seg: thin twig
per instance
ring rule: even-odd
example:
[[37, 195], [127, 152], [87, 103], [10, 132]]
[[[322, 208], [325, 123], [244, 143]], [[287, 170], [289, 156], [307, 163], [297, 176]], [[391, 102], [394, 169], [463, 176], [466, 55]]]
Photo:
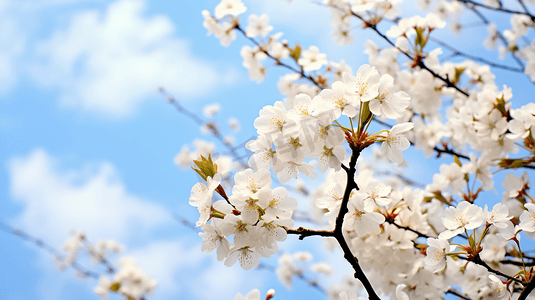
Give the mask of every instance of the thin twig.
[[[0, 222], [0, 226], [3, 230], [7, 232], [15, 235], [35, 245], [44, 250], [55, 257], [59, 261], [63, 261], [65, 257], [60, 251], [38, 238], [35, 237], [19, 229], [12, 227], [1, 221]], [[84, 277], [94, 278], [98, 280], [101, 275], [97, 273], [84, 268], [75, 261], [74, 261], [69, 265], [78, 272], [77, 273]]]
[[486, 64], [493, 67], [502, 69], [514, 72], [523, 73], [525, 69], [521, 68], [517, 68], [506, 65], [495, 63], [483, 58], [472, 55], [461, 51], [436, 38], [432, 37], [429, 37], [429, 41], [430, 40], [451, 51], [452, 53], [452, 57], [455, 56], [460, 56], [476, 61]]
[[459, 298], [466, 300], [471, 300], [471, 299], [463, 295], [459, 292], [452, 288], [449, 289], [449, 290], [444, 293], [448, 294], [451, 294], [457, 296]]
[[[524, 12], [508, 9], [501, 7], [495, 7], [489, 6], [485, 4], [480, 3], [469, 0], [460, 0], [458, 1], [462, 2], [466, 4], [469, 4], [480, 7], [490, 10], [498, 11], [511, 14], [525, 15], [529, 17], [533, 20], [535, 21], [535, 16], [534, 16], [528, 12], [526, 7]], [[518, 1], [524, 6], [525, 8], [525, 6], [522, 1]]]

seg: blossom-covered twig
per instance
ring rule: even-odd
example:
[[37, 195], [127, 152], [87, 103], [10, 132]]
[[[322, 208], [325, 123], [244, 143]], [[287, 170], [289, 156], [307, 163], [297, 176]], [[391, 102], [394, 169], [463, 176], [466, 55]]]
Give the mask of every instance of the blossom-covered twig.
[[[475, 6], [468, 4], [465, 2], [463, 2], [464, 5], [480, 18], [483, 23], [488, 27], [491, 23]], [[522, 60], [514, 53], [518, 50], [515, 50], [511, 52], [511, 54], [513, 58], [522, 69], [526, 68]], [[506, 39], [501, 32], [497, 30], [496, 34], [500, 40], [501, 40], [504, 45], [507, 45], [507, 41]]]
[[273, 56], [260, 45], [254, 38], [248, 37], [243, 29], [238, 25], [236, 25], [235, 28], [237, 30], [241, 33], [248, 39], [257, 46], [258, 46], [260, 50], [270, 58], [276, 62], [276, 64], [284, 67], [292, 71], [301, 75], [302, 77], [307, 79], [319, 88], [322, 89], [324, 88], [313, 78], [309, 75], [305, 74], [303, 70], [298, 70], [283, 62], [279, 59]]
[[[7, 232], [15, 235], [35, 245], [49, 253], [54, 256], [54, 258], [61, 262], [65, 257], [60, 251], [38, 238], [35, 237], [19, 229], [12, 227], [4, 222], [0, 221], [0, 226], [3, 230]], [[100, 274], [86, 269], [80, 265], [74, 260], [70, 265], [80, 276], [85, 277], [93, 278], [98, 280]]]
[[247, 163], [243, 160], [243, 156], [240, 156], [233, 145], [224, 139], [219, 130], [213, 123], [207, 122], [203, 120], [196, 114], [188, 110], [183, 106], [171, 95], [162, 87], [160, 87], [159, 90], [161, 94], [165, 96], [168, 102], [175, 107], [178, 111], [192, 120], [200, 127], [207, 126], [210, 131], [215, 138], [225, 146], [235, 160], [237, 161], [245, 168], [247, 167]]

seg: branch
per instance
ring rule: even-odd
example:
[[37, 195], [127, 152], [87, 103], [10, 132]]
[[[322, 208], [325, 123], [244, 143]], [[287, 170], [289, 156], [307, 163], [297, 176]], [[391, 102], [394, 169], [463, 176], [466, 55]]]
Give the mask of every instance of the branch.
[[287, 233], [290, 234], [294, 234], [299, 235], [299, 240], [303, 240], [305, 237], [312, 236], [335, 237], [334, 236], [334, 232], [332, 231], [320, 230], [316, 230], [306, 229], [302, 227], [297, 228], [299, 229], [286, 229]]
[[[327, 295], [326, 289], [319, 285], [317, 281], [310, 279], [307, 277], [301, 272], [294, 272], [295, 276], [306, 283], [313, 288], [325, 295]], [[276, 268], [274, 266], [268, 265], [261, 263], [260, 262], [256, 269], [262, 269], [267, 270], [273, 272], [275, 272]]]
[[358, 187], [354, 180], [354, 176], [356, 171], [356, 163], [361, 151], [360, 149], [354, 149], [348, 167], [342, 164], [342, 168], [347, 172], [347, 178], [346, 187], [338, 215], [337, 215], [335, 223], [335, 228], [333, 231], [315, 230], [311, 230], [301, 227], [296, 230], [291, 229], [287, 229], [288, 234], [297, 234], [301, 240], [307, 236], [317, 236], [334, 237], [337, 241], [342, 249], [345, 258], [352, 266], [355, 272], [354, 277], [361, 281], [367, 292], [370, 300], [380, 300], [374, 289], [361, 268], [357, 258], [353, 254], [343, 235], [342, 227], [345, 215], [348, 211], [347, 205], [349, 201], [350, 196], [353, 189], [358, 189]]
[[468, 54], [456, 49], [453, 47], [440, 40], [433, 37], [429, 37], [429, 41], [430, 40], [449, 50], [453, 52], [452, 56], [462, 56], [469, 59], [483, 63], [496, 68], [500, 68], [506, 70], [514, 72], [523, 73], [525, 69], [521, 68], [516, 68], [506, 65], [504, 65], [492, 62], [483, 58]]
[[[12, 227], [1, 221], [0, 222], [0, 227], [5, 231], [12, 234], [17, 236], [35, 245], [49, 253], [59, 260], [63, 260], [65, 257], [60, 251], [44, 242], [42, 240], [32, 236], [24, 232], [19, 229]], [[100, 276], [99, 274], [84, 268], [75, 261], [74, 261], [69, 265], [78, 272], [81, 276], [85, 277], [89, 277], [98, 280]]]
[[504, 277], [508, 279], [512, 280], [523, 285], [526, 285], [526, 283], [520, 280], [508, 275], [501, 272], [493, 269], [480, 258], [479, 253], [475, 258], [471, 259], [464, 258], [459, 256], [459, 258], [469, 261], [484, 267], [490, 272]]
[[444, 293], [449, 294], [451, 294], [457, 296], [457, 297], [465, 300], [469, 300], [471, 299], [463, 295], [459, 292], [452, 288], [449, 289], [449, 290]]
[[[324, 294], [326, 294], [326, 290], [322, 287], [316, 282], [308, 278], [304, 275], [301, 273], [296, 273], [296, 276], [301, 280], [302, 280], [315, 289]], [[195, 226], [195, 224], [187, 219], [177, 214], [173, 214], [173, 217], [184, 226], [196, 232], [199, 232], [199, 228]], [[261, 269], [268, 270], [274, 272], [275, 272], [275, 267], [261, 263], [260, 262], [256, 269]], [[289, 234], [291, 230], [287, 230]], [[298, 230], [303, 228], [301, 226]]]
[[342, 229], [344, 216], [348, 211], [347, 205], [349, 200], [352, 189], [358, 189], [358, 187], [354, 180], [354, 176], [356, 171], [356, 163], [361, 151], [360, 149], [354, 149], [349, 164], [349, 169], [345, 168], [347, 175], [347, 180], [346, 187], [338, 215], [335, 222], [334, 234], [344, 253], [344, 257], [352, 266], [355, 271], [354, 277], [360, 280], [367, 292], [370, 300], [381, 300], [378, 296], [360, 266], [357, 259], [351, 251], [343, 235]]
[[264, 53], [270, 58], [275, 61], [277, 65], [280, 65], [294, 72], [299, 74], [304, 78], [308, 79], [310, 81], [319, 88], [322, 89], [324, 88], [313, 78], [309, 75], [306, 75], [303, 70], [298, 70], [286, 64], [277, 58], [273, 56], [267, 51], [253, 38], [249, 37], [246, 35], [244, 30], [238, 25], [237, 24], [234, 28], [243, 34], [243, 36], [250, 40], [253, 43]]
[[526, 300], [528, 296], [532, 291], [535, 287], [535, 277], [533, 277], [527, 284], [517, 300]]
[[525, 15], [529, 17], [534, 21], [535, 21], [535, 16], [529, 13], [529, 12], [521, 0], [519, 0], [525, 11], [526, 12], [517, 11], [508, 9], [501, 7], [494, 7], [490, 6], [480, 3], [469, 0], [460, 0], [458, 1], [462, 2], [466, 4], [469, 4], [491, 10], [498, 11], [511, 14]]
[[224, 145], [236, 161], [239, 161], [242, 167], [247, 168], [247, 163], [243, 159], [236, 151], [236, 147], [224, 140], [223, 136], [221, 134], [217, 128], [214, 123], [208, 122], [203, 121], [199, 116], [183, 107], [179, 102], [162, 87], [159, 88], [160, 93], [166, 96], [167, 101], [172, 105], [181, 113], [192, 120], [201, 127], [205, 125], [210, 129], [210, 131], [215, 138]]
[[[393, 47], [395, 48], [411, 60], [414, 61], [414, 58], [408, 53], [404, 51], [395, 45], [391, 40], [378, 30], [376, 24], [370, 24], [365, 21], [362, 17], [355, 13], [356, 12], [351, 11], [352, 15], [356, 17], [365, 23], [367, 28], [371, 28], [377, 34], [386, 41]], [[468, 93], [462, 90], [454, 84], [448, 79], [438, 74], [425, 65], [424, 61], [420, 61], [417, 65], [421, 68], [428, 71], [434, 77], [444, 82], [447, 87], [451, 87], [467, 97], [469, 97]]]
[[[484, 24], [488, 26], [488, 25], [492, 23], [480, 12], [478, 11], [476, 7], [465, 2], [462, 3], [482, 20]], [[517, 57], [515, 53], [518, 50], [510, 51], [512, 56], [520, 67], [523, 69], [525, 68], [524, 63]], [[497, 35], [505, 46], [507, 46], [507, 41], [503, 35], [502, 33], [497, 30], [496, 33]]]

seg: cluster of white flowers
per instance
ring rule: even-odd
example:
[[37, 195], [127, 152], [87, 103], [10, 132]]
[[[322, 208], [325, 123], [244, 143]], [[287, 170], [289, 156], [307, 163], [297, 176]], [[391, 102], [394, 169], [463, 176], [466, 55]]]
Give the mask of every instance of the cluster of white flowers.
[[99, 294], [102, 299], [107, 299], [107, 294], [111, 291], [119, 293], [123, 295], [128, 299], [141, 299], [150, 294], [157, 284], [156, 280], [152, 279], [145, 274], [141, 268], [137, 264], [136, 260], [132, 257], [124, 257], [118, 261], [119, 270], [115, 274], [112, 281], [107, 276], [103, 275], [99, 278], [98, 286], [94, 288], [95, 293]]
[[[295, 222], [290, 218], [297, 205], [297, 201], [293, 198], [288, 196], [287, 190], [283, 187], [271, 188], [272, 181], [269, 170], [263, 169], [256, 170], [248, 169], [237, 173], [234, 177], [235, 184], [232, 190], [232, 194], [228, 199], [229, 203], [221, 199], [212, 204], [213, 193], [220, 184], [220, 174], [207, 178], [208, 186], [203, 183], [198, 183], [193, 187], [190, 199], [190, 204], [198, 208], [201, 215], [197, 224], [204, 231], [199, 234], [203, 238], [202, 252], [209, 253], [217, 248], [217, 258], [221, 261], [225, 260], [225, 265], [232, 266], [239, 260], [240, 264], [244, 269], [249, 270], [259, 264], [259, 257], [269, 257], [278, 251], [277, 243], [286, 240], [287, 234], [285, 228], [291, 228]], [[229, 242], [227, 238], [233, 236], [233, 243]], [[233, 207], [228, 204], [232, 203]]]
[[[278, 100], [273, 106], [265, 106], [260, 112], [260, 116], [255, 120], [254, 125], [259, 135], [257, 139], [248, 143], [245, 147], [254, 152], [249, 162], [254, 169], [272, 167], [281, 183], [286, 183], [292, 178], [297, 178], [299, 173], [313, 178], [317, 176], [312, 165], [304, 160], [309, 157], [317, 159], [318, 167], [323, 174], [329, 168], [339, 170], [346, 155], [346, 148], [342, 145], [344, 141], [344, 133], [335, 121], [344, 115], [350, 118], [360, 119], [364, 112], [360, 108], [364, 106], [374, 115], [395, 119], [401, 116], [410, 103], [410, 97], [403, 91], [394, 91], [393, 78], [387, 74], [380, 76], [376, 69], [368, 65], [362, 65], [354, 76], [348, 73], [343, 73], [343, 80], [334, 82], [331, 89], [323, 89], [319, 94], [313, 98], [306, 94], [300, 94], [284, 104]], [[412, 123], [395, 125], [386, 135], [379, 135], [383, 142], [382, 150], [391, 160], [399, 163], [403, 161], [401, 151], [409, 148], [409, 142], [402, 134], [412, 128]]]
[[[106, 274], [115, 274], [111, 280], [107, 275], [100, 275], [98, 284], [93, 291], [103, 299], [107, 299], [108, 293], [119, 293], [127, 299], [141, 299], [150, 294], [157, 284], [156, 280], [152, 279], [146, 275], [142, 269], [137, 266], [136, 260], [132, 257], [123, 257], [118, 260], [117, 267], [112, 264], [109, 257], [111, 253], [118, 253], [123, 251], [124, 247], [113, 240], [100, 240], [93, 245], [86, 239], [86, 235], [82, 232], [73, 232], [63, 246], [63, 250], [67, 251], [67, 255], [60, 263], [60, 268], [75, 264], [77, 257], [78, 251], [85, 251], [93, 264], [97, 265], [102, 264], [106, 269]], [[78, 271], [84, 271], [77, 266]]]
[[332, 267], [325, 263], [317, 263], [309, 265], [306, 263], [313, 259], [312, 253], [307, 252], [298, 252], [291, 255], [286, 253], [281, 256], [278, 261], [278, 266], [276, 270], [276, 273], [280, 281], [289, 289], [291, 289], [293, 284], [292, 283], [293, 278], [297, 276], [302, 277], [306, 272], [310, 271], [317, 274], [321, 274], [327, 276], [331, 275], [333, 271]]
[[[451, 30], [458, 35], [463, 27], [459, 20], [465, 8], [478, 9], [462, 1], [418, 1], [421, 7], [432, 12], [423, 17], [398, 18], [400, 1], [326, 0], [331, 12], [332, 35], [336, 44], [346, 45], [354, 43], [352, 20], [361, 20], [365, 26], [381, 32], [376, 25], [386, 18], [395, 22], [382, 38], [393, 38], [395, 47], [381, 48], [369, 40], [365, 45], [370, 64], [361, 66], [356, 72], [342, 60], [338, 63], [330, 62], [318, 47], [291, 47], [287, 40], [279, 41], [283, 33], [269, 34], [273, 29], [267, 16], [250, 15], [248, 27], [242, 28], [237, 16], [245, 11], [241, 1], [222, 1], [231, 4], [229, 12], [212, 17], [205, 12], [205, 26], [223, 41], [229, 41], [217, 28], [228, 22], [226, 36], [234, 36], [239, 30], [256, 45], [242, 47], [243, 66], [247, 68], [251, 79], [261, 81], [266, 75], [266, 60], [295, 71], [280, 78], [278, 88], [287, 99], [263, 107], [254, 123], [259, 137], [247, 143], [246, 148], [253, 152], [249, 160], [250, 169], [237, 173], [232, 184], [232, 197], [212, 203], [212, 194], [220, 185], [219, 174], [206, 178], [208, 185], [197, 183], [189, 202], [200, 209], [204, 253], [217, 249], [217, 259], [231, 266], [238, 258], [243, 268], [248, 269], [258, 264], [259, 257], [269, 257], [278, 250], [277, 242], [286, 238], [286, 230], [294, 225], [291, 216], [298, 203], [292, 198], [292, 207], [271, 210], [266, 199], [280, 192], [279, 199], [289, 199], [285, 187], [272, 188], [271, 169], [281, 184], [291, 184], [301, 173], [313, 179], [317, 177], [316, 166], [325, 177], [310, 194], [316, 221], [327, 221], [324, 229], [332, 231], [345, 195], [348, 211], [343, 218], [343, 233], [352, 253], [357, 257], [368, 278], [382, 293], [393, 299], [439, 299], [455, 285], [470, 299], [514, 299], [529, 279], [531, 271], [512, 255], [522, 255], [519, 242], [521, 231], [535, 237], [535, 200], [529, 195], [530, 183], [528, 175], [506, 174], [502, 186], [506, 189], [501, 200], [490, 209], [482, 203], [483, 193], [495, 189], [495, 170], [532, 166], [535, 149], [535, 106], [533, 102], [513, 110], [511, 87], [497, 87], [491, 67], [470, 61], [442, 62], [442, 48], [430, 49], [431, 35], [446, 25], [445, 21], [452, 17]], [[401, 178], [383, 177], [375, 172], [375, 163], [358, 162], [354, 180], [357, 189], [346, 195], [347, 172], [340, 171], [348, 162], [347, 150], [360, 151], [376, 142], [383, 142], [375, 156], [405, 166], [402, 152], [412, 144], [427, 156], [448, 154], [451, 159], [419, 189], [405, 185], [417, 183]], [[527, 64], [520, 70], [535, 79], [535, 46], [526, 37], [534, 25], [528, 14], [511, 14], [511, 29], [500, 33], [496, 25], [489, 23], [486, 45], [495, 49], [500, 38], [506, 45], [499, 50], [504, 54], [510, 52]], [[300, 259], [285, 253], [279, 260], [278, 276], [285, 285], [291, 286], [292, 277], [302, 271], [294, 261]], [[397, 120], [391, 129], [371, 134], [366, 131], [372, 118]], [[347, 284], [331, 289], [332, 298], [358, 299], [354, 286]], [[516, 159], [509, 154], [519, 152], [520, 148], [527, 150], [528, 156]], [[504, 8], [499, 1], [485, 1], [489, 7]], [[276, 230], [260, 231], [265, 224], [271, 222]], [[399, 61], [400, 52], [411, 59], [404, 65]], [[464, 55], [446, 45], [445, 49], [458, 56]], [[232, 244], [227, 238], [234, 235]]]

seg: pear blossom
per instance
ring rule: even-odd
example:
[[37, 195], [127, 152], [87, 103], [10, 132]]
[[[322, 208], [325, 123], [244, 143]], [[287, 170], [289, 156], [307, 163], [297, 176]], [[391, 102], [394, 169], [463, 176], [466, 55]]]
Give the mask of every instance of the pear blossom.
[[201, 246], [201, 250], [205, 253], [210, 253], [217, 248], [217, 261], [223, 261], [227, 256], [229, 254], [231, 245], [224, 235], [223, 236], [221, 232], [218, 227], [221, 221], [214, 218], [211, 225], [209, 224], [205, 224], [201, 227], [204, 232], [200, 232], [199, 235], [203, 240]]
[[258, 243], [257, 227], [254, 226], [245, 222], [238, 216], [232, 214], [228, 214], [224, 217], [223, 221], [219, 227], [221, 234], [225, 236], [229, 236], [234, 235], [234, 244], [236, 247], [249, 246], [253, 247]]
[[348, 92], [353, 96], [360, 102], [364, 102], [369, 101], [374, 98], [379, 94], [379, 90], [380, 80], [379, 74], [375, 68], [366, 64], [359, 67], [355, 76], [350, 75], [352, 74], [346, 73], [343, 74], [343, 81], [346, 87]]
[[248, 246], [243, 246], [239, 247], [237, 246], [232, 248], [229, 255], [226, 259], [224, 264], [228, 267], [232, 266], [239, 260], [241, 267], [245, 270], [249, 270], [259, 265], [259, 255], [255, 249]]
[[215, 11], [215, 16], [217, 19], [221, 19], [227, 15], [236, 16], [245, 12], [246, 8], [244, 4], [239, 0], [223, 0], [216, 6]]
[[259, 135], [256, 140], [252, 140], [246, 143], [245, 148], [255, 153], [250, 156], [248, 163], [254, 169], [264, 168], [268, 168], [276, 164], [278, 159], [276, 155], [276, 151], [272, 149], [272, 141], [263, 135]]
[[508, 298], [509, 294], [507, 287], [504, 282], [499, 279], [499, 278], [492, 274], [489, 274], [488, 278], [490, 279], [492, 287], [498, 294], [498, 299], [500, 300]]
[[520, 217], [520, 224], [518, 225], [521, 230], [528, 232], [535, 232], [535, 204], [532, 203], [528, 203], [523, 206], [527, 209], [527, 210], [523, 212], [521, 216]]
[[249, 37], [253, 37], [260, 36], [265, 37], [273, 28], [273, 27], [269, 25], [269, 18], [267, 14], [264, 14], [260, 16], [253, 14], [251, 14], [248, 19], [249, 23], [245, 31], [246, 36]]
[[303, 161], [304, 157], [304, 152], [297, 152], [296, 156], [287, 161], [279, 161], [277, 165], [274, 166], [274, 170], [277, 174], [277, 177], [281, 183], [287, 183], [290, 179], [298, 177], [299, 173], [301, 173], [313, 179], [317, 178], [317, 175], [314, 170], [314, 167], [309, 163]]
[[447, 254], [453, 251], [457, 247], [453, 245], [450, 245], [448, 241], [439, 237], [439, 239], [432, 238], [428, 238], [427, 242], [429, 246], [426, 251], [426, 256], [424, 260], [425, 264], [432, 269], [435, 273], [440, 271], [444, 269], [446, 265]]
[[396, 300], [410, 300], [408, 296], [403, 290], [407, 286], [404, 284], [399, 284], [396, 288]]
[[301, 58], [298, 59], [297, 63], [302, 66], [304, 71], [313, 71], [318, 70], [324, 65], [328, 63], [326, 59], [326, 55], [319, 52], [319, 49], [315, 46], [310, 46], [308, 50], [304, 50], [301, 54]]
[[316, 157], [318, 161], [318, 166], [321, 172], [321, 173], [325, 173], [326, 170], [330, 168], [334, 169], [336, 171], [340, 170], [341, 166], [341, 161], [343, 161], [345, 157], [346, 153], [346, 149], [344, 146], [340, 145], [332, 147], [328, 147], [324, 144], [323, 150], [313, 156]]
[[439, 236], [439, 238], [444, 239], [449, 239], [467, 230], [475, 229], [481, 225], [484, 221], [482, 209], [479, 207], [466, 201], [462, 201], [455, 207], [451, 206], [445, 209], [445, 215], [442, 219], [442, 224], [449, 230], [442, 232]]
[[339, 81], [337, 81], [332, 84], [332, 89], [326, 89], [322, 90], [317, 98], [323, 100], [323, 104], [327, 110], [334, 110], [335, 120], [339, 118], [341, 114], [347, 115], [349, 117], [353, 117], [357, 115], [357, 111], [355, 107], [359, 105], [356, 98], [348, 94], [346, 85]]
[[218, 186], [220, 185], [221, 181], [221, 176], [218, 172], [212, 177], [207, 177], [207, 185], [201, 182], [199, 182], [192, 187], [191, 194], [189, 200], [190, 205], [197, 207], [204, 204], [208, 202], [211, 204], [211, 200], [213, 196], [213, 193]]
[[513, 198], [517, 197], [519, 194], [524, 188], [524, 186], [528, 185], [528, 188], [530, 182], [528, 173], [524, 172], [520, 178], [517, 176], [513, 174], [509, 173], [505, 175], [505, 179], [502, 183], [502, 185], [508, 192], [508, 197]]
[[274, 219], [270, 221], [261, 221], [258, 225], [259, 227], [258, 232], [261, 239], [261, 243], [267, 247], [271, 247], [276, 241], [281, 242], [285, 241], [287, 237], [287, 233], [283, 226], [289, 228], [293, 226], [294, 222], [293, 220], [288, 218], [289, 219]]
[[410, 103], [410, 96], [406, 93], [402, 91], [396, 92], [394, 93], [393, 88], [394, 90], [393, 80], [392, 76], [386, 74], [381, 76], [379, 86], [379, 94], [374, 98], [369, 101], [369, 108], [371, 112], [378, 116], [385, 116], [386, 118], [395, 119], [400, 117]]
[[392, 127], [381, 146], [381, 153], [386, 156], [392, 161], [396, 163], [402, 163], [403, 159], [402, 152], [410, 147], [410, 143], [403, 133], [409, 131], [414, 127], [414, 123], [402, 123], [396, 125]]
[[513, 216], [508, 216], [509, 212], [508, 207], [501, 203], [496, 203], [490, 212], [488, 211], [486, 203], [483, 213], [483, 216], [486, 220], [487, 223], [492, 224], [497, 227], [500, 228], [505, 228], [507, 227], [507, 223], [512, 217]]
[[278, 137], [282, 132], [285, 125], [287, 111], [284, 105], [281, 101], [276, 101], [273, 107], [268, 105], [261, 109], [259, 113], [259, 117], [255, 119], [254, 123], [254, 127], [256, 128], [259, 135], [266, 134], [271, 134], [271, 141]]
[[515, 238], [520, 239], [520, 235], [519, 237], [518, 235], [522, 230], [519, 225], [514, 226], [512, 222], [508, 221], [505, 228], [501, 228], [500, 227], [499, 234], [502, 238], [506, 240], [510, 240]]
[[487, 234], [483, 240], [482, 245], [483, 249], [480, 255], [481, 259], [487, 262], [493, 262], [498, 263], [503, 260], [506, 254], [506, 246], [508, 242], [502, 236], [493, 234]]
[[265, 188], [269, 188], [272, 184], [271, 173], [268, 169], [261, 168], [257, 170], [247, 169], [243, 171], [237, 172], [234, 178], [235, 184], [232, 190], [233, 194], [239, 194], [246, 197], [253, 196], [260, 191]]
[[369, 212], [373, 211], [377, 206], [385, 206], [391, 203], [391, 199], [387, 198], [390, 193], [392, 189], [390, 186], [386, 186], [378, 181], [373, 179], [367, 180], [360, 184], [359, 183], [360, 190], [355, 193], [364, 199], [365, 209]]
[[325, 189], [325, 196], [321, 197], [316, 200], [316, 206], [320, 208], [329, 210], [330, 211], [337, 210], [341, 203], [344, 194], [345, 188], [337, 182], [330, 183]]
[[289, 218], [294, 210], [297, 208], [297, 200], [292, 197], [288, 197], [288, 193], [285, 187], [277, 187], [273, 190], [267, 189], [264, 190], [258, 194], [259, 200], [259, 204], [264, 210], [264, 214], [263, 218], [271, 220], [277, 218]]
[[379, 225], [385, 222], [385, 218], [382, 214], [375, 212], [368, 212], [365, 208], [364, 199], [357, 195], [352, 196], [348, 203], [348, 212], [344, 218], [344, 224], [345, 228], [355, 230], [356, 234], [360, 237], [364, 236], [371, 233], [375, 233], [376, 234], [380, 232], [380, 228]]
[[290, 50], [281, 43], [277, 42], [273, 44], [269, 51], [269, 54], [275, 58], [281, 60], [287, 58], [290, 54]]

